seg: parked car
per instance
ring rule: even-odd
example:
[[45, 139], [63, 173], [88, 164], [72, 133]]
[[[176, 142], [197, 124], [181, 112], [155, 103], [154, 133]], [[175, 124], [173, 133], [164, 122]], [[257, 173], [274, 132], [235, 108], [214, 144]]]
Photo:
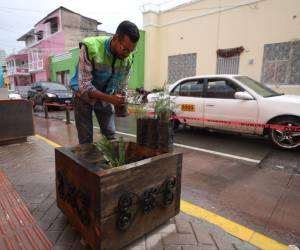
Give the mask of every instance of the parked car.
[[70, 103], [72, 100], [72, 94], [71, 90], [68, 89], [62, 84], [54, 82], [36, 82], [38, 83], [34, 83], [28, 91], [28, 99], [33, 101], [34, 105], [42, 105], [46, 102], [51, 103], [51, 102], [62, 103]]
[[[211, 75], [207, 76], [198, 76], [185, 78], [178, 81], [168, 87], [167, 94], [172, 97], [178, 106], [175, 111], [175, 115], [178, 116], [174, 123], [176, 127], [181, 123], [197, 127], [260, 135], [268, 135], [274, 144], [285, 149], [294, 149], [300, 147], [300, 132], [255, 126], [242, 126], [238, 122], [243, 122], [259, 124], [275, 124], [291, 126], [300, 126], [300, 96], [287, 95], [278, 93], [256, 81], [246, 76], [238, 75]], [[157, 95], [155, 93], [147, 95], [148, 102], [153, 101]]]
[[20, 94], [17, 90], [8, 90], [8, 98], [11, 100], [22, 99], [21, 95]]

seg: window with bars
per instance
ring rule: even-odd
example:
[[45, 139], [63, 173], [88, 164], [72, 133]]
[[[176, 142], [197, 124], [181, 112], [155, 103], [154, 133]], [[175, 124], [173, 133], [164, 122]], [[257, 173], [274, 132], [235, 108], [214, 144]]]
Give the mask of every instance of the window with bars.
[[28, 62], [29, 71], [43, 70], [43, 57], [42, 50], [38, 49], [34, 49], [29, 51]]
[[217, 59], [217, 74], [238, 74], [239, 70], [239, 66], [240, 56], [238, 55], [229, 57], [224, 57], [218, 56]]
[[239, 70], [240, 53], [241, 54], [245, 50], [243, 46], [231, 48], [223, 49], [219, 49], [216, 51], [217, 55], [217, 74], [238, 74]]

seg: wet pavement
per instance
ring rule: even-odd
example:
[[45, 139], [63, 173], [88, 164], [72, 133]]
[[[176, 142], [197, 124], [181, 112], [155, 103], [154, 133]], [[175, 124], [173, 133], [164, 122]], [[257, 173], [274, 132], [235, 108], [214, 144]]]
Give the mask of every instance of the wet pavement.
[[[182, 199], [189, 201], [200, 206], [275, 239], [282, 243], [300, 245], [300, 194], [299, 189], [300, 177], [298, 172], [300, 168], [299, 161], [300, 154], [296, 152], [287, 152], [277, 151], [264, 139], [255, 140], [247, 137], [241, 144], [249, 143], [248, 148], [252, 148], [257, 144], [252, 154], [258, 150], [257, 159], [263, 160], [260, 165], [233, 159], [181, 148], [175, 148], [184, 153], [182, 188]], [[62, 145], [73, 145], [77, 143], [74, 125], [68, 125], [58, 120], [36, 118], [36, 132]], [[119, 131], [122, 124], [122, 132], [131, 134], [135, 127], [133, 119], [125, 119], [116, 122]], [[236, 144], [227, 143], [221, 147], [226, 148], [230, 144], [232, 148], [238, 147]], [[199, 136], [195, 134], [191, 143], [195, 143], [195, 139]], [[95, 132], [95, 139], [99, 137], [99, 132]], [[236, 140], [242, 136], [234, 135]], [[134, 140], [133, 136], [127, 138]], [[283, 167], [290, 164], [294, 166]], [[211, 144], [215, 143], [213, 138]], [[190, 140], [184, 138], [180, 140]], [[183, 130], [180, 135], [183, 136]]]
[[[30, 137], [26, 143], [14, 144], [0, 147], [0, 163], [1, 169], [6, 173], [28, 208], [38, 223], [54, 246], [54, 249], [71, 249], [73, 250], [88, 249], [74, 227], [69, 224], [66, 218], [58, 208], [56, 204], [55, 186], [54, 147], [37, 137]], [[237, 238], [231, 236], [222, 230], [202, 220], [180, 213], [180, 214], [152, 232], [141, 238], [129, 246], [126, 250], [177, 250], [228, 249], [236, 250], [239, 249], [246, 249], [253, 250], [257, 248]], [[54, 133], [56, 138], [63, 138], [62, 128], [71, 127], [74, 125], [66, 125], [60, 121], [52, 121], [48, 120], [45, 124], [41, 119], [36, 119], [36, 128], [49, 134]], [[43, 124], [52, 125], [49, 129], [43, 128]], [[72, 143], [72, 140], [65, 140], [65, 143]], [[0, 232], [0, 243], [2, 236]]]
[[[237, 156], [246, 157], [257, 160], [261, 160], [270, 152], [275, 148], [267, 138], [249, 135], [226, 133], [221, 133], [214, 131], [209, 131], [196, 128], [184, 128], [182, 126], [175, 132], [175, 143], [182, 144], [223, 153], [236, 155]], [[117, 131], [135, 135], [136, 128], [136, 124], [134, 115], [123, 118], [116, 118], [116, 123]], [[66, 119], [66, 113], [63, 111], [49, 111], [49, 118], [64, 120]], [[45, 116], [44, 112], [35, 112], [34, 116], [44, 118]], [[71, 113], [71, 121], [74, 121], [74, 115], [72, 110]], [[96, 119], [94, 119], [94, 126], [99, 127]]]

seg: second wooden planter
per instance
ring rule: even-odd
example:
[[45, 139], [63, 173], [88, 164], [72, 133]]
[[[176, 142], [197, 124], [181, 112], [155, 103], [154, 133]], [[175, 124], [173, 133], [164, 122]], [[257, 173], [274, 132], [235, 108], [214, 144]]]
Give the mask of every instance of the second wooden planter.
[[173, 139], [174, 135], [173, 126], [173, 121], [163, 121], [158, 119], [150, 118], [144, 118], [142, 119], [137, 119], [137, 144], [142, 145], [146, 145], [151, 148], [159, 150], [163, 152], [173, 152]]

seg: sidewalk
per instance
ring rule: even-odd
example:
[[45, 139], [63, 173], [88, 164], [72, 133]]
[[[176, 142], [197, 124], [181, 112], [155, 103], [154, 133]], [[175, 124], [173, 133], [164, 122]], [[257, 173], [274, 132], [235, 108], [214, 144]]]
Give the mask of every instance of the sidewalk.
[[[66, 218], [56, 206], [55, 187], [54, 148], [45, 142], [32, 136], [27, 143], [17, 144], [0, 147], [0, 168], [6, 173], [30, 211], [46, 234], [56, 249], [88, 249], [82, 243], [81, 239], [75, 228], [71, 227]], [[179, 215], [136, 242], [130, 246], [125, 250], [146, 250], [150, 249], [157, 250], [162, 249], [166, 250], [223, 249], [256, 249], [256, 248], [238, 239], [233, 237], [214, 226], [208, 223], [180, 213]]]

